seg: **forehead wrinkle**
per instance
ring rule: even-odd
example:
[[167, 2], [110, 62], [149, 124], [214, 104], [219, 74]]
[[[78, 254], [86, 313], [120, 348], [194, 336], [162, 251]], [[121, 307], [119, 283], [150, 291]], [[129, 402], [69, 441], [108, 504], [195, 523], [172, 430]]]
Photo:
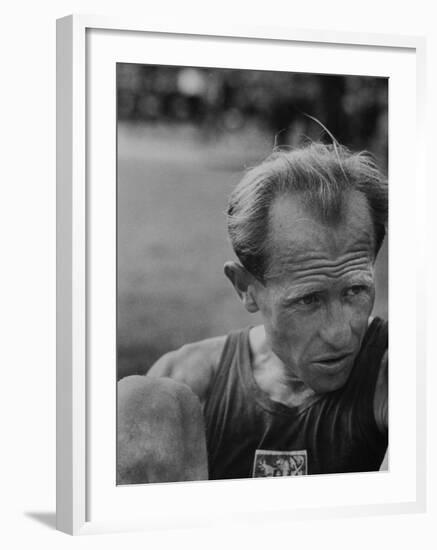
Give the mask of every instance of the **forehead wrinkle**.
[[266, 247], [267, 269], [265, 273], [265, 278], [270, 278], [273, 273], [286, 270], [300, 263], [319, 260], [336, 263], [341, 262], [341, 257], [357, 254], [362, 254], [374, 261], [374, 242], [373, 227], [369, 211], [364, 198], [359, 193], [358, 201], [349, 200], [346, 209], [343, 221], [335, 227], [330, 224], [324, 224], [319, 221], [316, 216], [311, 216], [306, 208], [299, 201], [296, 197], [284, 196], [272, 206], [266, 241]]
[[364, 254], [357, 255], [347, 258], [337, 258], [333, 260], [324, 259], [318, 260], [306, 260], [294, 263], [298, 268], [299, 270], [326, 269], [332, 271], [338, 271], [348, 267], [358, 266], [362, 264], [367, 264], [370, 259], [366, 251]]
[[317, 269], [309, 270], [299, 271], [293, 274], [293, 280], [297, 281], [298, 280], [310, 277], [319, 277], [331, 279], [340, 279], [347, 275], [351, 276], [352, 275], [357, 273], [361, 273], [364, 271], [368, 272], [369, 270], [367, 262], [366, 264], [351, 266], [347, 266], [341, 270], [335, 271], [329, 271]]
[[281, 263], [288, 264], [298, 264], [302, 267], [307, 264], [315, 264], [332, 268], [335, 268], [344, 264], [363, 261], [367, 261], [369, 256], [369, 251], [367, 247], [365, 247], [341, 255], [334, 258], [324, 255], [319, 252], [292, 252], [288, 253], [288, 251], [280, 257]]
[[327, 278], [331, 279], [344, 277], [345, 275], [349, 275], [363, 273], [373, 273], [372, 263], [370, 258], [364, 258], [361, 260], [347, 263], [343, 265], [333, 267], [326, 265], [317, 265], [309, 267], [305, 266], [304, 267], [300, 266], [295, 268], [282, 264], [280, 266], [272, 268], [267, 274], [266, 279], [270, 280], [287, 275], [291, 276], [293, 281], [297, 281], [305, 278], [318, 277]]
[[278, 229], [271, 237], [269, 242], [271, 250], [279, 252], [280, 257], [290, 257], [298, 261], [320, 257], [334, 261], [340, 256], [371, 251], [373, 247], [373, 235], [367, 229], [353, 225], [334, 229], [326, 226], [322, 226], [310, 219], [309, 223], [302, 226], [297, 221], [290, 227], [285, 230]]
[[319, 252], [301, 253], [295, 253], [289, 250], [283, 255], [281, 255], [279, 261], [271, 263], [266, 272], [266, 278], [271, 278], [286, 273], [295, 274], [320, 271], [324, 270], [331, 273], [336, 276], [344, 270], [362, 267], [366, 267], [374, 261], [369, 251], [368, 247], [351, 252], [347, 252], [339, 257], [332, 258]]

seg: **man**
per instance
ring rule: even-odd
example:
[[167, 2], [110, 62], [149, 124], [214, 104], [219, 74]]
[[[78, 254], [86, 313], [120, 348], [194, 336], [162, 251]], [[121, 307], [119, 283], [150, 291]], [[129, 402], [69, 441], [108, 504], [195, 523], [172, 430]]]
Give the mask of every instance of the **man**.
[[388, 433], [387, 376], [387, 323], [371, 316], [375, 297], [374, 264], [385, 235], [388, 207], [387, 183], [366, 154], [355, 154], [338, 145], [312, 144], [298, 150], [276, 152], [258, 166], [247, 172], [230, 197], [228, 212], [228, 232], [238, 260], [225, 263], [225, 272], [248, 312], [261, 312], [262, 325], [184, 346], [161, 357], [145, 377], [129, 377], [119, 383], [118, 418], [118, 483], [196, 479], [220, 479], [270, 475], [278, 463], [288, 461], [290, 475], [371, 471], [379, 469], [387, 448]]

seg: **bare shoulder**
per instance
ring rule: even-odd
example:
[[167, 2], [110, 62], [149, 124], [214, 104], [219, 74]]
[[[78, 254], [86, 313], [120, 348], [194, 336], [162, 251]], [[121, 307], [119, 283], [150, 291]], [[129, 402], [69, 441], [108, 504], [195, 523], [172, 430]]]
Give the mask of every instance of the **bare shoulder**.
[[225, 335], [187, 344], [176, 350], [167, 353], [160, 358], [151, 368], [146, 376], [156, 378], [163, 377], [167, 377], [183, 383], [190, 387], [193, 392], [198, 396], [201, 401], [205, 399], [211, 383], [217, 369], [226, 339]]

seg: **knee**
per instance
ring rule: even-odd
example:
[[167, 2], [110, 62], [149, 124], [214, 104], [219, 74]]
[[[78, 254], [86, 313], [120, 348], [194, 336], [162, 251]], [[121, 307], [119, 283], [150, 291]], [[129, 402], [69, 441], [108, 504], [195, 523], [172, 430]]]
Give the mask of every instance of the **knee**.
[[[188, 444], [189, 449], [204, 437], [202, 416], [199, 400], [187, 386], [168, 378], [153, 379], [142, 376], [130, 376], [118, 382], [117, 469], [118, 483], [142, 483], [150, 481], [175, 481], [183, 478]], [[193, 425], [197, 427], [197, 432], [193, 434]]]
[[134, 375], [125, 378], [118, 382], [117, 395], [118, 421], [121, 423], [134, 421], [135, 423], [144, 418], [149, 420], [167, 418], [179, 413], [184, 415], [195, 414], [200, 410], [200, 403], [196, 395], [186, 385], [169, 378], [150, 378], [138, 375]]

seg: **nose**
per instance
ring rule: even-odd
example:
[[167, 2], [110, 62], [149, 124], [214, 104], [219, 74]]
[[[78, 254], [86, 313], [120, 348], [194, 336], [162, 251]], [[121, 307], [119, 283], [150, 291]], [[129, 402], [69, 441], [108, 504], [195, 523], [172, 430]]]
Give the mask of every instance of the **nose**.
[[349, 316], [341, 304], [333, 304], [328, 310], [325, 320], [320, 332], [323, 341], [336, 351], [346, 350], [349, 349], [351, 340], [352, 332]]

